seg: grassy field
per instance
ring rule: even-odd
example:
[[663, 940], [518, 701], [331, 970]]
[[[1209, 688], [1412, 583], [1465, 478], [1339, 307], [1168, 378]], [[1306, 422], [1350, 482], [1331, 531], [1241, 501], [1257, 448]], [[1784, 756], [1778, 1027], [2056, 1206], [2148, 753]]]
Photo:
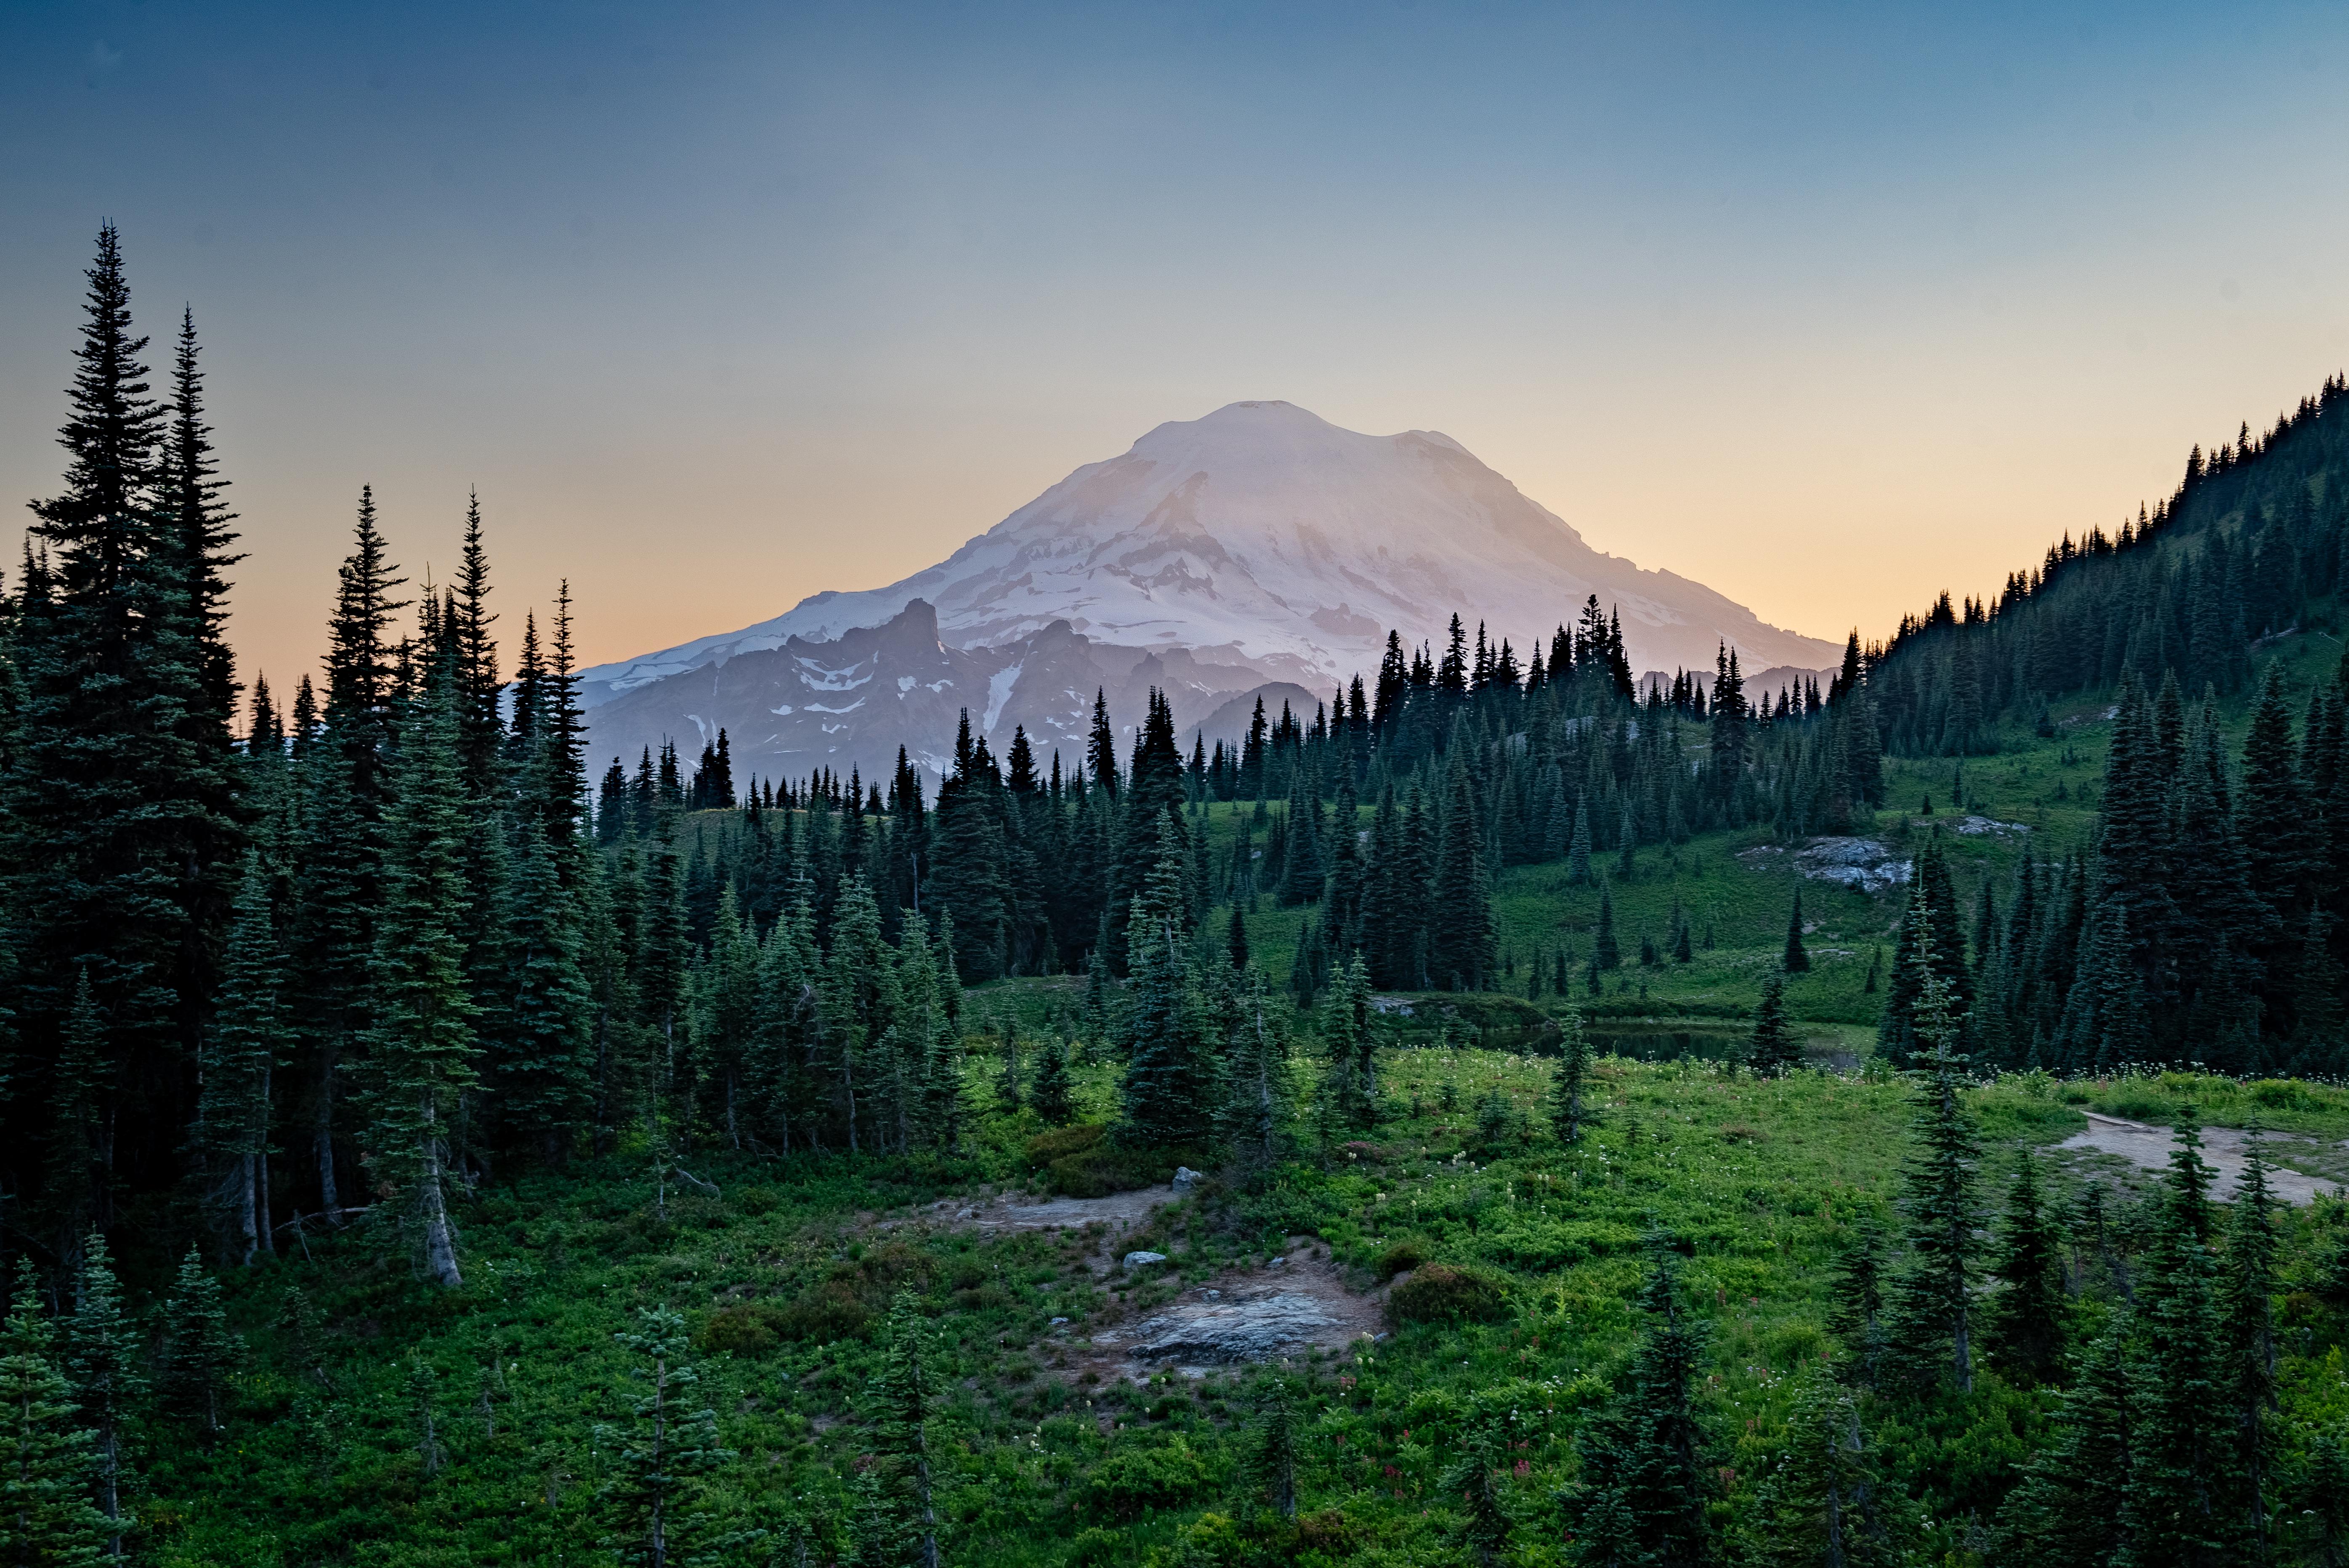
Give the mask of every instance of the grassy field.
[[[671, 1194], [665, 1220], [631, 1158], [487, 1191], [463, 1216], [469, 1281], [453, 1293], [426, 1288], [373, 1237], [324, 1238], [229, 1282], [240, 1325], [275, 1348], [240, 1375], [231, 1430], [217, 1443], [159, 1443], [141, 1458], [157, 1494], [201, 1501], [148, 1513], [144, 1542], [159, 1563], [607, 1563], [598, 1492], [636, 1389], [615, 1336], [647, 1304], [677, 1308], [697, 1330], [699, 1386], [736, 1458], [713, 1479], [702, 1505], [740, 1527], [812, 1529], [820, 1563], [839, 1548], [876, 1350], [870, 1318], [901, 1288], [920, 1297], [943, 1401], [933, 1426], [949, 1562], [1023, 1564], [1142, 1563], [1250, 1506], [1237, 1462], [1254, 1371], [1084, 1380], [1071, 1348], [1189, 1288], [1239, 1277], [1301, 1236], [1363, 1291], [1413, 1255], [1483, 1271], [1506, 1293], [1498, 1322], [1398, 1327], [1385, 1342], [1290, 1365], [1309, 1420], [1299, 1563], [1436, 1563], [1459, 1562], [1442, 1472], [1478, 1411], [1517, 1411], [1528, 1448], [1508, 1490], [1521, 1562], [1562, 1562], [1556, 1490], [1571, 1480], [1576, 1424], [1612, 1389], [1634, 1337], [1644, 1234], [1661, 1224], [1682, 1238], [1683, 1296], [1709, 1334], [1699, 1400], [1724, 1521], [1735, 1515], [1781, 1432], [1793, 1376], [1834, 1347], [1822, 1324], [1830, 1266], [1863, 1220], [1889, 1222], [1909, 1113], [1905, 1086], [1877, 1071], [1757, 1082], [1706, 1061], [1599, 1063], [1599, 1125], [1578, 1147], [1560, 1147], [1540, 1127], [1547, 1064], [1505, 1053], [1423, 1047], [1386, 1052], [1381, 1072], [1399, 1115], [1343, 1151], [1305, 1150], [1256, 1192], [1207, 1188], [1115, 1243], [1169, 1251], [1175, 1277], [1129, 1290], [1082, 1264], [1102, 1241], [1080, 1230], [986, 1239], [928, 1206], [1033, 1184], [1022, 1148], [1040, 1127], [1030, 1113], [982, 1115], [967, 1160], [939, 1164], [704, 1158], [719, 1196]], [[2079, 1127], [2082, 1103], [2151, 1116], [2190, 1097], [2220, 1119], [2254, 1116], [2333, 1139], [2349, 1136], [2349, 1093], [2292, 1085], [2287, 1095], [2174, 1076], [2078, 1085], [2012, 1078], [1968, 1096], [1985, 1137], [1987, 1199], [2021, 1147], [2055, 1144]], [[1987, 1377], [1972, 1399], [1938, 1404], [1881, 1438], [1914, 1493], [1944, 1520], [1993, 1510], [2050, 1400]], [[2349, 1320], [2301, 1294], [2282, 1379], [2292, 1419], [2349, 1415], [2340, 1348]], [[324, 1386], [296, 1364], [281, 1324], [295, 1286], [319, 1312]], [[2298, 1283], [2338, 1208], [2291, 1216], [2288, 1271]], [[1497, 1088], [1518, 1113], [1493, 1141], [1480, 1139], [1474, 1108]], [[1110, 1069], [1082, 1070], [1087, 1109], [1109, 1108]], [[970, 1101], [990, 1105], [991, 1060], [970, 1060]], [[2125, 1188], [2111, 1210], [2125, 1246], [2138, 1212]], [[429, 1412], [441, 1459], [428, 1471], [420, 1435]], [[2051, 1185], [2063, 1203], [2075, 1186], [2060, 1160]], [[748, 1545], [723, 1563], [764, 1563]]]

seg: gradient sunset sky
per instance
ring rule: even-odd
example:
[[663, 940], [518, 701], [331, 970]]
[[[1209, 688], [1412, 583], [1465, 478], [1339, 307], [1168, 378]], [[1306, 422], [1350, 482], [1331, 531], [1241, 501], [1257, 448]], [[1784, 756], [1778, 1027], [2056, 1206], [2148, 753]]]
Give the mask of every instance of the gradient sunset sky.
[[2064, 531], [2112, 524], [2175, 484], [2187, 448], [2266, 422], [2349, 360], [2349, 11], [2341, 6], [1142, 5], [146, 5], [0, 4], [0, 495], [50, 494], [84, 265], [101, 218], [121, 227], [142, 327], [162, 342], [186, 300], [206, 341], [214, 417], [246, 539], [233, 635], [280, 687], [314, 662], [359, 483], [372, 482], [401, 565], [447, 577], [469, 485], [481, 489], [508, 635], [569, 576], [587, 659], [615, 659], [775, 615], [813, 590], [878, 586], [936, 560], [1077, 466], [1236, 399], [1288, 399], [1353, 430], [1446, 431], [1605, 549], [1700, 579], [1797, 630], [1879, 636], [1937, 589], [1984, 593]]

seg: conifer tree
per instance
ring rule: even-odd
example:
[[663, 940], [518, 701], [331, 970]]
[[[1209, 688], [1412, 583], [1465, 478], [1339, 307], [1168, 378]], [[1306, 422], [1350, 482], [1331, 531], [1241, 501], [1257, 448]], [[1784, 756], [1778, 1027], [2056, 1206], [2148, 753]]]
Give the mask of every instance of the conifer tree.
[[910, 1293], [901, 1293], [893, 1303], [885, 1327], [881, 1366], [873, 1384], [873, 1400], [867, 1417], [873, 1459], [866, 1471], [873, 1484], [854, 1526], [856, 1559], [860, 1568], [938, 1568], [939, 1555], [927, 1428], [934, 1396], [919, 1305]]
[[1035, 1075], [1029, 1096], [1029, 1105], [1048, 1126], [1064, 1127], [1073, 1118], [1072, 1085], [1066, 1049], [1058, 1035], [1050, 1035], [1040, 1053]]
[[1787, 1424], [1786, 1442], [1777, 1463], [1764, 1473], [1742, 1525], [1757, 1562], [1829, 1564], [1833, 1568], [1889, 1568], [1910, 1562], [1910, 1522], [1897, 1490], [1889, 1485], [1862, 1428], [1859, 1403], [1850, 1391], [1813, 1367], [1802, 1374]]
[[1752, 1033], [1746, 1046], [1746, 1063], [1758, 1076], [1778, 1077], [1802, 1064], [1802, 1046], [1787, 1019], [1782, 978], [1775, 973], [1764, 975]]
[[1979, 1147], [1973, 1124], [1959, 1099], [1959, 1069], [1965, 1060], [1952, 1049], [1958, 1029], [1946, 983], [1928, 969], [1921, 981], [1915, 1025], [1924, 1061], [1918, 1072], [1912, 1147], [1902, 1174], [1910, 1262], [1896, 1282], [1893, 1337], [1905, 1355], [1904, 1375], [1921, 1381], [1936, 1382], [1944, 1372], [1960, 1390], [1971, 1391], [1971, 1289], [1977, 1251], [1974, 1183]]
[[1289, 1044], [1261, 974], [1252, 970], [1237, 974], [1232, 982], [1232, 1021], [1223, 1074], [1226, 1090], [1217, 1106], [1217, 1128], [1237, 1164], [1251, 1177], [1270, 1169], [1279, 1155], [1286, 1137], [1291, 1092]]
[[1782, 960], [1782, 969], [1788, 973], [1806, 972], [1810, 967], [1810, 961], [1803, 939], [1803, 923], [1800, 893], [1798, 889], [1795, 896]]
[[2229, 1338], [2228, 1351], [2234, 1371], [2233, 1401], [2237, 1413], [2251, 1529], [2259, 1558], [2269, 1554], [2267, 1488], [2273, 1436], [2269, 1418], [2276, 1401], [2277, 1348], [2271, 1299], [2280, 1288], [2276, 1266], [2281, 1247], [2262, 1146], [2256, 1126], [2247, 1142], [2245, 1168], [2231, 1206], [2222, 1270], [2220, 1311]]
[[1621, 959], [1615, 930], [1611, 888], [1602, 880], [1592, 961], [1593, 972], [1620, 968]]
[[1842, 1342], [1848, 1362], [1847, 1379], [1869, 1390], [1878, 1386], [1889, 1340], [1883, 1274], [1885, 1242], [1882, 1228], [1873, 1220], [1863, 1220], [1839, 1259], [1833, 1284], [1827, 1326]]
[[259, 1252], [273, 1251], [267, 1185], [274, 1075], [292, 1042], [292, 1032], [285, 1017], [283, 957], [274, 933], [271, 870], [256, 849], [248, 853], [230, 931], [218, 1005], [200, 1054], [201, 1085], [193, 1144], [205, 1162], [207, 1208], [222, 1241], [240, 1263], [250, 1265]]
[[1370, 991], [1365, 965], [1358, 956], [1340, 969], [1323, 1007], [1320, 1032], [1327, 1058], [1319, 1097], [1325, 1132], [1333, 1140], [1338, 1130], [1369, 1128], [1376, 1121], [1375, 1041], [1371, 1026]]
[[1584, 1542], [1583, 1561], [1652, 1564], [1656, 1568], [1693, 1568], [1713, 1561], [1714, 1541], [1704, 1506], [1708, 1490], [1700, 1458], [1703, 1441], [1691, 1397], [1702, 1332], [1682, 1311], [1668, 1238], [1651, 1237], [1651, 1270], [1639, 1297], [1649, 1322], [1620, 1390], [1610, 1404], [1587, 1420], [1576, 1438], [1582, 1469], [1574, 1501]]
[[614, 1337], [632, 1356], [631, 1376], [642, 1386], [625, 1430], [605, 1424], [596, 1428], [599, 1446], [617, 1451], [603, 1499], [610, 1530], [605, 1544], [633, 1568], [666, 1568], [673, 1557], [682, 1565], [694, 1519], [686, 1509], [699, 1480], [735, 1456], [720, 1445], [714, 1408], [692, 1408], [699, 1377], [687, 1358], [688, 1338], [682, 1318], [666, 1306], [638, 1308], [638, 1329]]
[[1250, 953], [1245, 921], [1241, 909], [1237, 902], [1232, 906], [1227, 926], [1226, 952], [1232, 968], [1237, 971], [1247, 969], [1250, 960]]
[[1479, 1568], [1495, 1568], [1508, 1550], [1512, 1523], [1501, 1489], [1501, 1478], [1508, 1472], [1510, 1462], [1506, 1434], [1497, 1415], [1488, 1410], [1476, 1413], [1465, 1423], [1458, 1455], [1441, 1479], [1444, 1489], [1461, 1495], [1463, 1512], [1458, 1536]]
[[2064, 1357], [2064, 1290], [2058, 1238], [2043, 1208], [2036, 1159], [2027, 1148], [2022, 1155], [1990, 1270], [2002, 1287], [1986, 1303], [1982, 1334], [1985, 1362], [2015, 1381], [2027, 1385], [2059, 1383]]
[[86, 970], [78, 972], [52, 1071], [42, 1186], [44, 1204], [60, 1257], [77, 1259], [81, 1240], [92, 1226], [107, 1219], [108, 1185], [105, 1169], [103, 1085], [109, 1053], [107, 1033]]
[[2131, 1468], [2132, 1394], [2127, 1366], [2127, 1313], [2116, 1313], [2073, 1371], [2045, 1442], [2027, 1463], [2023, 1480], [2001, 1510], [2001, 1533], [2014, 1561], [2033, 1568], [2075, 1568], [2079, 1565], [2125, 1562], [2131, 1542], [2127, 1504]]
[[[16, 1008], [27, 1065], [57, 1061], [78, 987], [87, 978], [90, 1011], [105, 1026], [88, 1077], [88, 1111], [118, 1130], [95, 1149], [100, 1160], [166, 1159], [179, 1137], [163, 1088], [196, 1045], [192, 1026], [205, 1002], [239, 836], [224, 729], [211, 740], [202, 665], [203, 624], [163, 496], [166, 410], [149, 394], [143, 337], [134, 337], [119, 235], [103, 226], [86, 295], [86, 322], [60, 441], [67, 455], [61, 493], [35, 504], [29, 547], [44, 551], [36, 577], [23, 581], [9, 635], [13, 717], [0, 773], [0, 858], [16, 952]], [[59, 1249], [69, 1262], [94, 1212], [78, 1194], [63, 1198]], [[60, 1099], [36, 1065], [16, 1090], [20, 1100]]]
[[1285, 1520], [1294, 1520], [1298, 1511], [1297, 1482], [1299, 1424], [1288, 1379], [1276, 1374], [1266, 1377], [1257, 1397], [1257, 1421], [1247, 1458], [1247, 1472], [1252, 1484], [1273, 1512]]
[[1439, 987], [1451, 990], [1481, 989], [1495, 968], [1496, 931], [1482, 843], [1484, 836], [1462, 751], [1465, 746], [1455, 746], [1450, 764], [1435, 863], [1427, 895], [1431, 917], [1428, 975]]
[[1567, 871], [1569, 883], [1576, 886], [1585, 885], [1591, 880], [1590, 860], [1592, 843], [1586, 800], [1578, 798], [1574, 812], [1571, 836], [1567, 847]]
[[1589, 1119], [1584, 1098], [1590, 1057], [1588, 1043], [1579, 1011], [1569, 1006], [1558, 1019], [1558, 1063], [1552, 1075], [1548, 1096], [1548, 1116], [1552, 1132], [1562, 1145], [1572, 1146], [1579, 1142], [1584, 1124]]
[[466, 898], [460, 863], [463, 803], [450, 671], [437, 660], [402, 733], [396, 797], [387, 818], [384, 895], [371, 972], [376, 1026], [369, 1032], [366, 1077], [367, 1158], [403, 1231], [411, 1228], [428, 1275], [447, 1287], [462, 1282], [448, 1195], [450, 1151], [460, 1099], [477, 1085], [474, 1008], [464, 981], [460, 925]]
[[75, 1409], [72, 1388], [57, 1366], [53, 1332], [41, 1309], [40, 1288], [29, 1259], [19, 1257], [8, 1318], [0, 1333], [0, 1559], [15, 1563], [91, 1568], [106, 1560], [117, 1526], [90, 1501], [98, 1469], [92, 1438]]
[[198, 1251], [192, 1245], [180, 1265], [172, 1293], [165, 1306], [165, 1342], [158, 1389], [168, 1411], [197, 1427], [207, 1438], [222, 1432], [228, 1378], [243, 1350], [228, 1326], [219, 1282], [205, 1270]]
[[589, 1036], [596, 1003], [581, 961], [583, 939], [579, 895], [564, 885], [564, 851], [550, 840], [543, 815], [525, 803], [515, 826], [516, 849], [506, 881], [502, 922], [507, 974], [502, 1023], [488, 1062], [499, 1117], [512, 1138], [550, 1166], [561, 1164], [577, 1130], [588, 1117], [593, 1096]]
[[1123, 1032], [1127, 1067], [1121, 1085], [1120, 1138], [1141, 1146], [1193, 1143], [1206, 1129], [1210, 1103], [1207, 1068], [1199, 1050], [1189, 990], [1188, 960], [1190, 945], [1184, 936], [1181, 846], [1172, 816], [1162, 814], [1159, 863], [1132, 903], [1128, 927], [1131, 981]]
[[146, 1390], [140, 1328], [127, 1310], [103, 1234], [93, 1230], [83, 1248], [81, 1271], [75, 1283], [75, 1308], [65, 1324], [63, 1366], [79, 1418], [88, 1428], [95, 1464], [94, 1501], [109, 1524], [106, 1555], [119, 1561], [124, 1554], [125, 1484], [130, 1476], [129, 1445], [130, 1428]]

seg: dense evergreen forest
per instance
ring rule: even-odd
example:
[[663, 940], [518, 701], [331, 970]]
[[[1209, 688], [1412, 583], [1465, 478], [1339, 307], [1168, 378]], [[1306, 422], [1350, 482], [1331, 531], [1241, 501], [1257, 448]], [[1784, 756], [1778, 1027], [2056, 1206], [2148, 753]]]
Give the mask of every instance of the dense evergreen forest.
[[[14, 1562], [1105, 1563], [1133, 1549], [1162, 1562], [2332, 1563], [2349, 1562], [2349, 1226], [2337, 1201], [2293, 1210], [2271, 1196], [2259, 1143], [2236, 1200], [2217, 1203], [2187, 1093], [2315, 1133], [2349, 1116], [2340, 1075], [2349, 967], [2349, 686], [2295, 692], [2260, 641], [2327, 613], [2341, 569], [2343, 382], [2189, 472], [2180, 493], [2113, 538], [2065, 544], [1992, 604], [1940, 605], [1815, 688], [1748, 697], [1736, 656], [1640, 691], [1616, 619], [1593, 598], [1526, 651], [1454, 618], [1444, 649], [1402, 645], [1309, 715], [1261, 711], [1239, 745], [1185, 744], [1160, 698], [1123, 756], [1102, 703], [1082, 758], [963, 732], [934, 800], [919, 774], [736, 780], [728, 742], [610, 762], [590, 788], [567, 588], [512, 624], [476, 503], [453, 582], [409, 581], [362, 488], [315, 683], [239, 679], [223, 609], [238, 542], [212, 443], [192, 315], [156, 389], [112, 229], [101, 235], [62, 439], [68, 462], [0, 612], [0, 1010], [12, 1308], [0, 1339], [0, 1557]], [[1967, 907], [1937, 831], [1915, 853], [1871, 1059], [1851, 1075], [1805, 1068], [1781, 981], [1808, 967], [1801, 899], [1767, 932], [1729, 932], [1767, 971], [1741, 1062], [1643, 1066], [1592, 1053], [1577, 1007], [1628, 964], [1682, 965], [1719, 937], [1683, 909], [1635, 957], [1612, 925], [1612, 892], [1684, 848], [1870, 835], [1890, 803], [1886, 756], [1972, 755], [2045, 739], [2081, 697], [2110, 698], [2111, 738], [2093, 840], [2030, 853]], [[1019, 1361], [1172, 1295], [1015, 1242], [881, 1235], [986, 1184], [1092, 1199], [1162, 1184], [1178, 1164], [1211, 1173], [1146, 1231], [1199, 1287], [1310, 1240], [1359, 1286], [1384, 1283], [1392, 1338], [1272, 1375], [1095, 1387]], [[2179, 1122], [2173, 1168], [2150, 1189], [2083, 1179], [2031, 1154], [2120, 1084]], [[1588, 949], [1501, 951], [1495, 886], [1542, 865], [1599, 898]], [[473, 1397], [441, 1388], [463, 1320], [599, 1371], [523, 1417], [494, 1334]], [[1530, 1054], [1399, 1031], [1506, 989], [1536, 1007]], [[1268, 910], [1303, 912], [1283, 972], [1250, 952]], [[1714, 1119], [1747, 1176], [1675, 1142]]]

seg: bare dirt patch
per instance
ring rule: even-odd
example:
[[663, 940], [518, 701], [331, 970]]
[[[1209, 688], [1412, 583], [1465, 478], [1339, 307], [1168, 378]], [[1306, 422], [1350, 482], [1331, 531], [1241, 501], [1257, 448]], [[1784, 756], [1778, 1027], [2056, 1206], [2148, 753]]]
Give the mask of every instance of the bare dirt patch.
[[[2089, 1126], [2056, 1147], [2058, 1150], [2085, 1150], [2120, 1158], [2145, 1170], [2160, 1170], [2168, 1167], [2173, 1145], [2173, 1130], [2085, 1111]], [[2340, 1184], [2294, 1169], [2281, 1162], [2292, 1160], [2298, 1140], [2271, 1136], [2262, 1137], [2263, 1156], [2271, 1166], [2270, 1186], [2280, 1199], [2296, 1206], [2310, 1206], [2321, 1190], [2340, 1190]], [[2247, 1135], [2238, 1128], [2203, 1127], [2203, 1158], [2217, 1173], [2212, 1184], [2212, 1195], [2221, 1200], [2232, 1200], [2245, 1168]]]
[[1310, 1238], [1294, 1238], [1287, 1253], [1259, 1267], [1226, 1271], [1137, 1317], [1135, 1321], [1100, 1328], [1085, 1339], [1057, 1335], [1053, 1343], [1072, 1378], [1090, 1371], [1100, 1380], [1142, 1381], [1170, 1367], [1195, 1380], [1219, 1367], [1303, 1356], [1314, 1351], [1339, 1352], [1382, 1334], [1385, 1290], [1354, 1291], [1335, 1264], [1319, 1254]]

